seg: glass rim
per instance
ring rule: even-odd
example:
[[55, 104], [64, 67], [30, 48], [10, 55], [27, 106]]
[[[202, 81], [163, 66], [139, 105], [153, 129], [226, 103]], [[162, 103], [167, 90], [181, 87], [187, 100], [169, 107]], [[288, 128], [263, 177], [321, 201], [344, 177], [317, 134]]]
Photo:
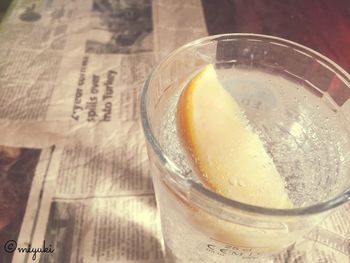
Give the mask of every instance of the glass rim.
[[[207, 198], [211, 201], [217, 202], [229, 208], [236, 209], [246, 212], [268, 216], [303, 216], [307, 215], [318, 214], [339, 206], [350, 201], [350, 189], [346, 190], [332, 199], [305, 207], [284, 209], [276, 208], [271, 208], [253, 205], [227, 198], [207, 188], [190, 178], [184, 179], [179, 169], [164, 152], [152, 130], [148, 116], [147, 101], [150, 84], [155, 76], [163, 67], [166, 64], [179, 53], [194, 46], [220, 40], [228, 41], [236, 39], [259, 40], [273, 40], [275, 44], [282, 44], [288, 47], [294, 47], [306, 54], [311, 55], [332, 71], [337, 74], [340, 79], [350, 88], [350, 75], [341, 67], [333, 61], [325, 56], [310, 48], [289, 40], [273, 36], [260, 34], [246, 33], [229, 33], [225, 34], [221, 34], [204, 37], [190, 42], [172, 51], [164, 58], [157, 65], [146, 80], [142, 91], [140, 104], [141, 118], [141, 122], [146, 140], [151, 146], [152, 151], [156, 154], [157, 159], [166, 170], [170, 176], [177, 176], [176, 181], [184, 181], [198, 194]], [[185, 187], [185, 183], [181, 182], [181, 187]]]

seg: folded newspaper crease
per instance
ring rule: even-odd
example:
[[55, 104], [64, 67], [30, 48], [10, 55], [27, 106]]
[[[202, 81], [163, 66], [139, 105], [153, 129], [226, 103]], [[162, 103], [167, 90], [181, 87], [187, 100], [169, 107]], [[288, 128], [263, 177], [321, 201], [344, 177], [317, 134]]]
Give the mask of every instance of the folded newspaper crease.
[[[17, 240], [17, 247], [43, 247], [43, 240], [55, 249], [55, 253], [36, 254], [38, 262], [163, 262], [161, 235], [144, 141], [139, 120], [139, 95], [145, 79], [156, 62], [178, 46], [207, 34], [200, 0], [139, 0], [121, 1], [87, 0], [16, 0], [0, 27], [0, 123], [1, 127], [0, 154], [0, 247], [10, 239]], [[277, 262], [345, 262], [350, 259], [350, 206], [344, 206], [308, 235], [297, 245], [275, 260]], [[7, 253], [0, 249], [0, 262], [32, 262], [33, 253]]]

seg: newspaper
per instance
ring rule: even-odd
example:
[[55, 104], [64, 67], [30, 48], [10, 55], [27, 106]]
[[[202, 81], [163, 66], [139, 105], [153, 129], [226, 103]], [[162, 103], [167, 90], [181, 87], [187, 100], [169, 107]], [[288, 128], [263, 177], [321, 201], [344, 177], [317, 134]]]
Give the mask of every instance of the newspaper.
[[[1, 160], [0, 213], [0, 262], [113, 262], [164, 263], [162, 238], [143, 135], [141, 131], [138, 105], [141, 91], [145, 79], [157, 62], [172, 50], [187, 42], [207, 35], [205, 23], [200, 0], [139, 0], [119, 1], [97, 0], [18, 0], [13, 2], [0, 27], [0, 122], [2, 129], [0, 144], [0, 158], [6, 160], [4, 166]], [[274, 262], [348, 262], [350, 258], [350, 205], [340, 208], [295, 246], [276, 258]], [[15, 207], [9, 212], [8, 203]], [[34, 251], [40, 247], [44, 251]]]

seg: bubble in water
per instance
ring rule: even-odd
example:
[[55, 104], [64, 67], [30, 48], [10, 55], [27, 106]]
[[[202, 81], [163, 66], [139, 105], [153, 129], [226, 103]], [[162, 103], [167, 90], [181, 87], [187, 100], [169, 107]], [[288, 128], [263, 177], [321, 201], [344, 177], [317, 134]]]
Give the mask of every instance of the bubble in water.
[[250, 51], [250, 49], [248, 48], [244, 48], [243, 51], [243, 55], [247, 55]]
[[244, 182], [240, 180], [238, 180], [238, 186], [243, 187], [245, 187], [246, 186]]
[[243, 181], [236, 178], [229, 178], [229, 184], [236, 187], [244, 187], [246, 186], [244, 182]]

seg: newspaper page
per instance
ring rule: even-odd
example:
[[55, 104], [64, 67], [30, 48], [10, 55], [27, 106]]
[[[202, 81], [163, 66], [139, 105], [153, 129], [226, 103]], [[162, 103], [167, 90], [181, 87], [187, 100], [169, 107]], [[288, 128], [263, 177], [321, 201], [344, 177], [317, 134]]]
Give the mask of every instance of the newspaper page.
[[[148, 0], [142, 1], [22, 1], [15, 1], [1, 27], [0, 34], [1, 65], [0, 72], [2, 106], [0, 119], [6, 130], [4, 140], [15, 146], [28, 145], [46, 147], [51, 155], [40, 157], [44, 160], [50, 160], [49, 164], [38, 166], [30, 190], [27, 209], [17, 229], [17, 236], [10, 239], [2, 232], [8, 232], [7, 226], [0, 232], [8, 251], [1, 251], [2, 262], [29, 262], [33, 261], [46, 262], [163, 262], [162, 244], [153, 190], [144, 142], [139, 121], [139, 99], [142, 86], [155, 63], [154, 13], [164, 7]], [[44, 251], [35, 252], [35, 248], [43, 248]], [[192, 39], [188, 36], [181, 44]], [[40, 199], [40, 205], [32, 205]], [[180, 44], [173, 42], [173, 48]], [[179, 6], [173, 7], [183, 12]]]
[[[139, 98], [144, 81], [156, 63], [174, 49], [190, 41], [207, 35], [205, 23], [200, 0], [130, 0], [126, 1], [94, 0], [18, 0], [13, 3], [0, 28], [0, 122], [2, 126], [3, 137], [0, 142], [0, 159], [7, 159], [0, 167], [1, 172], [0, 200], [10, 200], [20, 212], [3, 219], [3, 209], [0, 205], [0, 241], [4, 249], [0, 250], [0, 262], [114, 262], [135, 262], [158, 263], [164, 262], [162, 238], [145, 146], [139, 120]], [[274, 262], [348, 262], [350, 251], [350, 227], [349, 222], [350, 206], [346, 205], [331, 215], [297, 245], [277, 257]], [[21, 195], [14, 191], [14, 195], [6, 197], [8, 188], [25, 189]], [[21, 172], [16, 172], [17, 162], [28, 160], [26, 165], [21, 165]], [[20, 176], [24, 182], [13, 182], [13, 174]]]

